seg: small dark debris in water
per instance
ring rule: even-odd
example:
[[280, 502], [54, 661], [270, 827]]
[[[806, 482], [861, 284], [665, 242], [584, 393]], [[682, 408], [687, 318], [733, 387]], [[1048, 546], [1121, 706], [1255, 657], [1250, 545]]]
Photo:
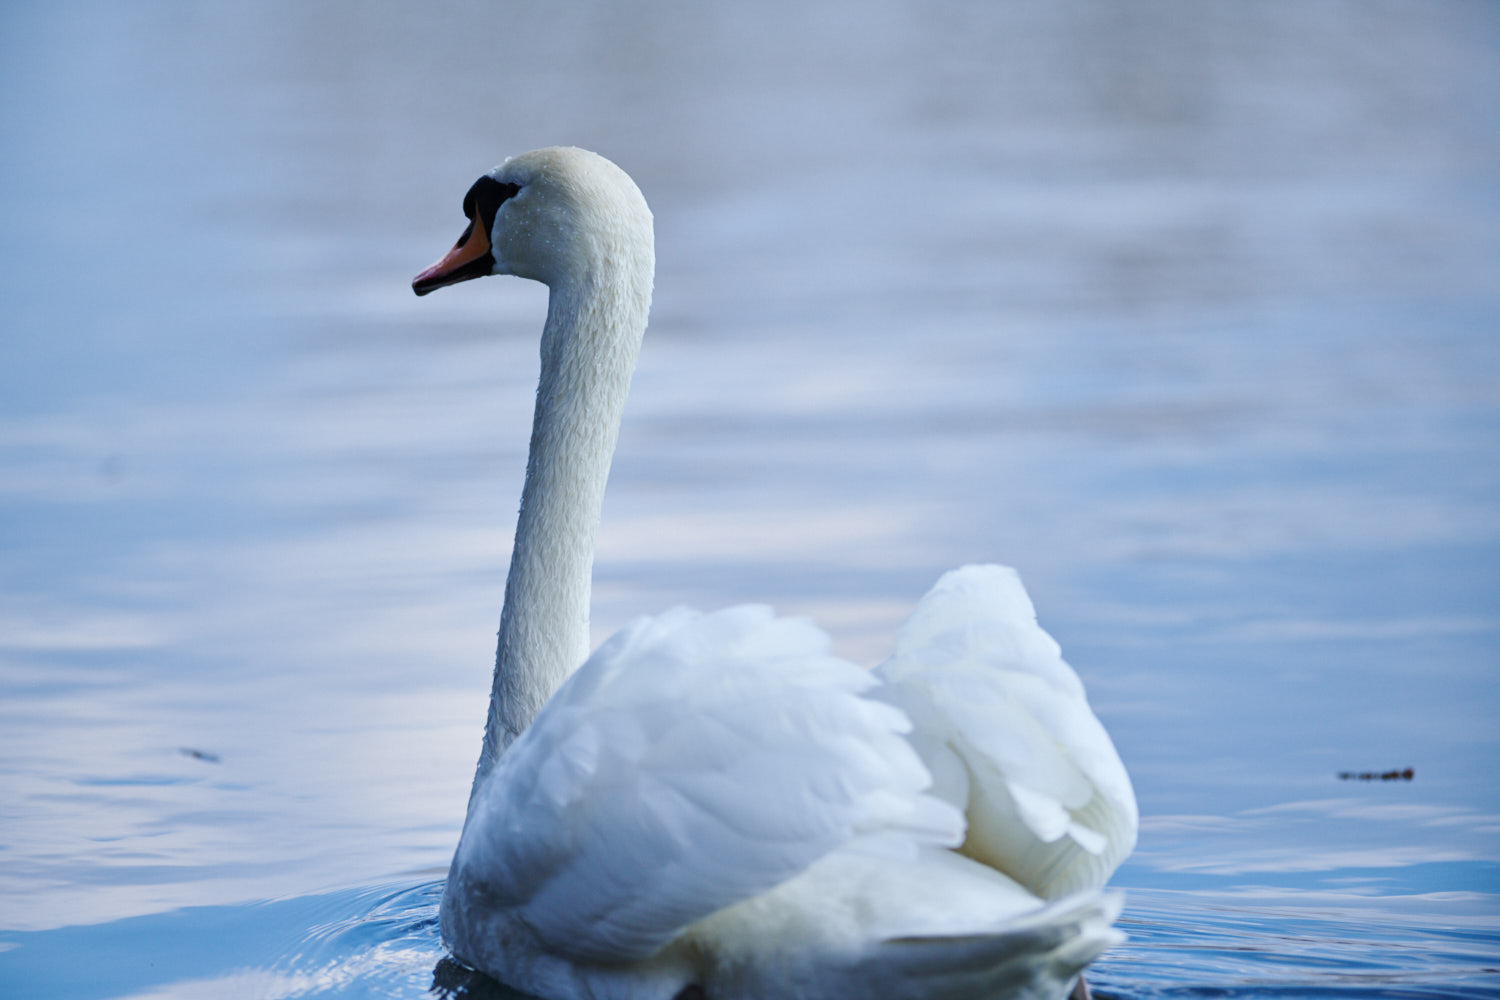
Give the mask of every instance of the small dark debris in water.
[[1378, 781], [1394, 781], [1398, 780], [1411, 781], [1414, 777], [1414, 769], [1409, 767], [1402, 770], [1393, 770], [1381, 772], [1365, 771], [1361, 772], [1345, 771], [1339, 772], [1337, 777], [1341, 780]]
[[179, 752], [183, 755], [198, 760], [215, 764], [220, 763], [220, 757], [216, 754], [206, 751], [194, 748], [182, 747]]

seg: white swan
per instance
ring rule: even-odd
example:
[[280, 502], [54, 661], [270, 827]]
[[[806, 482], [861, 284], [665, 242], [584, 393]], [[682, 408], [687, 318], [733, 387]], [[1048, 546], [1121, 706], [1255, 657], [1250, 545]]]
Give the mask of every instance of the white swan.
[[1099, 889], [1135, 843], [1136, 805], [1126, 771], [1054, 642], [1041, 628], [1016, 574], [1000, 566], [970, 566], [945, 575], [898, 634], [894, 656], [872, 673], [833, 657], [819, 629], [751, 605], [704, 615], [683, 609], [632, 623], [587, 656], [590, 581], [596, 525], [625, 397], [648, 316], [654, 269], [652, 216], [634, 182], [610, 161], [576, 148], [549, 148], [514, 157], [475, 182], [463, 204], [470, 224], [452, 251], [412, 282], [417, 294], [484, 274], [518, 274], [550, 285], [530, 455], [507, 587], [484, 745], [440, 911], [441, 933], [457, 957], [516, 988], [550, 998], [831, 998], [1062, 997], [1099, 952], [1122, 938], [1111, 926], [1120, 901]]

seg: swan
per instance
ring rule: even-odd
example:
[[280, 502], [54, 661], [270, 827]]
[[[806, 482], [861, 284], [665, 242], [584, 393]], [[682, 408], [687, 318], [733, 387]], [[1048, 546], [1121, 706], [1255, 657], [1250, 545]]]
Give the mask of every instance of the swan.
[[1135, 843], [1137, 810], [1127, 771], [1011, 568], [972, 565], [944, 574], [897, 633], [893, 655], [872, 672], [832, 656], [828, 637], [812, 623], [748, 605], [705, 614], [681, 608], [631, 622], [589, 655], [588, 615], [595, 533], [626, 394], [646, 325], [654, 278], [653, 217], [633, 180], [607, 158], [576, 148], [545, 148], [511, 158], [476, 181], [462, 202], [468, 225], [451, 251], [412, 281], [416, 294], [490, 274], [518, 275], [550, 286], [530, 450], [506, 590], [484, 738], [462, 831], [439, 908], [440, 933], [455, 957], [516, 989], [544, 997], [709, 1000], [1087, 996], [1081, 971], [1122, 936], [1113, 926], [1121, 898], [1101, 886]]

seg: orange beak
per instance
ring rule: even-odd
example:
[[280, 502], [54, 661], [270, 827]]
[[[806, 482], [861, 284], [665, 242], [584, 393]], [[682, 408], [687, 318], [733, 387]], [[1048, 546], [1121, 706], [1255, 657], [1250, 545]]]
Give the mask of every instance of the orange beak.
[[416, 295], [421, 296], [441, 287], [489, 275], [494, 265], [488, 232], [471, 217], [469, 225], [453, 248], [440, 260], [413, 279], [412, 286]]

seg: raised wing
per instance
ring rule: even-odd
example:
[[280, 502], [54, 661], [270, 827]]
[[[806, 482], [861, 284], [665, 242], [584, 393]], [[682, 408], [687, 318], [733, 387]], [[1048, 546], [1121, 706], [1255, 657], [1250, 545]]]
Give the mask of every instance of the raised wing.
[[924, 794], [930, 776], [902, 735], [910, 725], [899, 709], [862, 696], [877, 683], [869, 673], [828, 654], [828, 638], [808, 621], [775, 618], [767, 607], [744, 606], [706, 615], [684, 609], [634, 622], [606, 642], [557, 693], [494, 768], [474, 805], [455, 859], [454, 870], [482, 888], [491, 906], [512, 912], [555, 954], [590, 961], [637, 960], [651, 955], [689, 924], [727, 905], [770, 889], [840, 846], [864, 840], [909, 848], [914, 842], [955, 846], [962, 840], [963, 817], [948, 804]]
[[1137, 808], [1129, 778], [1107, 733], [1088, 705], [1081, 682], [1061, 656], [1057, 643], [1037, 625], [1034, 609], [1014, 569], [992, 566], [969, 566], [947, 573], [920, 603], [898, 634], [895, 654], [875, 671], [886, 683], [876, 695], [907, 711], [916, 729], [910, 739], [935, 777], [933, 792], [965, 811], [969, 830], [961, 852], [1002, 871], [1044, 898], [1053, 899], [1074, 891], [1101, 886], [1136, 843]]

